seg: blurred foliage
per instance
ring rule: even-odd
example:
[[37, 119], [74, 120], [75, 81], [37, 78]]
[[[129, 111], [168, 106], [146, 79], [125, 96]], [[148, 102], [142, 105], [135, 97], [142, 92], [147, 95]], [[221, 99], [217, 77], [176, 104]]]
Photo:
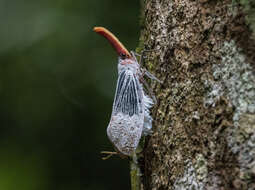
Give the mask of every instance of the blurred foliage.
[[113, 150], [105, 131], [110, 118], [117, 76], [117, 56], [105, 39], [92, 32], [93, 26], [105, 26], [118, 36], [128, 49], [136, 49], [139, 35], [139, 1], [97, 0], [90, 1], [82, 0], [57, 0], [53, 1], [47, 0], [0, 0], [0, 98], [0, 117], [1, 121], [0, 134], [0, 189], [7, 190], [70, 190], [101, 190], [130, 189], [128, 161], [115, 158], [105, 161], [101, 160], [100, 150]]

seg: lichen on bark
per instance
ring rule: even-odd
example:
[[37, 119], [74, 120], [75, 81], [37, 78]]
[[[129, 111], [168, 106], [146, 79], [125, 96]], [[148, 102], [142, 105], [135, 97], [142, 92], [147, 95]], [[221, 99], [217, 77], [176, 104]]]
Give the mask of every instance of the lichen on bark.
[[254, 104], [255, 100], [254, 93], [254, 56], [255, 44], [252, 38], [252, 33], [247, 25], [242, 5], [235, 3], [234, 8], [231, 0], [214, 1], [206, 0], [195, 1], [189, 0], [149, 0], [144, 3], [142, 21], [142, 30], [138, 49], [157, 50], [147, 53], [146, 67], [159, 78], [163, 80], [163, 84], [152, 83], [153, 90], [157, 96], [158, 102], [153, 111], [154, 125], [153, 129], [154, 133], [146, 139], [143, 155], [144, 160], [140, 163], [143, 173], [143, 189], [250, 189], [255, 188], [254, 145], [255, 134], [254, 125]]

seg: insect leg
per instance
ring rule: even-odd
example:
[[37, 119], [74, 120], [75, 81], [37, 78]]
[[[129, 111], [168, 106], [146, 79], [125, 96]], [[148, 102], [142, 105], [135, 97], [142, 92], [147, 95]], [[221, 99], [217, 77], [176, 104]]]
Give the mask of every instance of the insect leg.
[[145, 86], [147, 91], [148, 91], [149, 95], [153, 100], [154, 104], [157, 104], [157, 100], [154, 94], [148, 84], [144, 79], [145, 78], [141, 77], [140, 80], [144, 85]]
[[[139, 54], [133, 51], [131, 51], [132, 56], [135, 57], [136, 60], [140, 66], [143, 66], [143, 58], [146, 58], [145, 53], [148, 52], [159, 51], [155, 49], [151, 49], [153, 50], [143, 50], [142, 49], [141, 54]], [[137, 61], [136, 56], [140, 57], [139, 62]]]
[[103, 157], [102, 156], [102, 160], [106, 160], [113, 156], [114, 155], [118, 155], [118, 153], [116, 152], [105, 151], [101, 151], [101, 155], [102, 154], [108, 155]]
[[[136, 56], [139, 56], [140, 57], [139, 62], [138, 62], [141, 67], [143, 64], [143, 58], [145, 58], [144, 54], [145, 52], [158, 51], [156, 50], [152, 49], [154, 50], [143, 50], [141, 53], [141, 55], [133, 51], [131, 51], [131, 53], [136, 60], [137, 62]], [[164, 83], [161, 81], [156, 77], [144, 68], [140, 70], [142, 70], [142, 75], [145, 75], [151, 79], [155, 80], [160, 83]]]
[[136, 56], [141, 57], [141, 54], [139, 54], [134, 51], [130, 51], [133, 57], [134, 56], [135, 57]]
[[160, 83], [162, 84], [164, 82], [160, 80], [151, 73], [145, 69], [143, 69], [144, 71], [144, 75], [145, 75], [151, 79], [155, 80]]
[[[135, 58], [136, 62], [138, 62], [140, 66], [141, 57], [143, 56], [133, 51], [130, 51], [133, 57]], [[139, 60], [139, 62], [137, 60], [136, 56], [140, 57]]]

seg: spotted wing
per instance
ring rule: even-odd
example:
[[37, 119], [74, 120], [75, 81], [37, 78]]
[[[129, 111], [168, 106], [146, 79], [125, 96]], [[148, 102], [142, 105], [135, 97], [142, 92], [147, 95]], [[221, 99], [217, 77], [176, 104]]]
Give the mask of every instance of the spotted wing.
[[136, 76], [130, 70], [126, 70], [121, 72], [118, 79], [115, 97], [113, 107], [113, 111], [110, 123], [107, 129], [107, 133], [109, 138], [118, 150], [124, 154], [131, 155], [135, 150], [138, 145], [141, 135], [143, 127], [144, 118], [143, 95], [143, 91], [142, 86]]

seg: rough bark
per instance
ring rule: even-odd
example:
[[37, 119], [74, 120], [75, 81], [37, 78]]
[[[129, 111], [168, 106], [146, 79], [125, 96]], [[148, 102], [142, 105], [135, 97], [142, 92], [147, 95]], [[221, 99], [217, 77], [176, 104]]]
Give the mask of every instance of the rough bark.
[[157, 50], [148, 53], [146, 63], [148, 70], [155, 74], [159, 79], [163, 80], [163, 84], [152, 82], [153, 90], [157, 97], [158, 102], [153, 111], [153, 135], [147, 137], [142, 157], [139, 161], [142, 173], [142, 189], [149, 189], [214, 189], [255, 189], [255, 77], [254, 73], [255, 61], [255, 36], [253, 31], [255, 27], [254, 5], [253, 1], [243, 0], [238, 1], [224, 0], [148, 0], [143, 3], [142, 16], [142, 29], [138, 51], [142, 49]]

